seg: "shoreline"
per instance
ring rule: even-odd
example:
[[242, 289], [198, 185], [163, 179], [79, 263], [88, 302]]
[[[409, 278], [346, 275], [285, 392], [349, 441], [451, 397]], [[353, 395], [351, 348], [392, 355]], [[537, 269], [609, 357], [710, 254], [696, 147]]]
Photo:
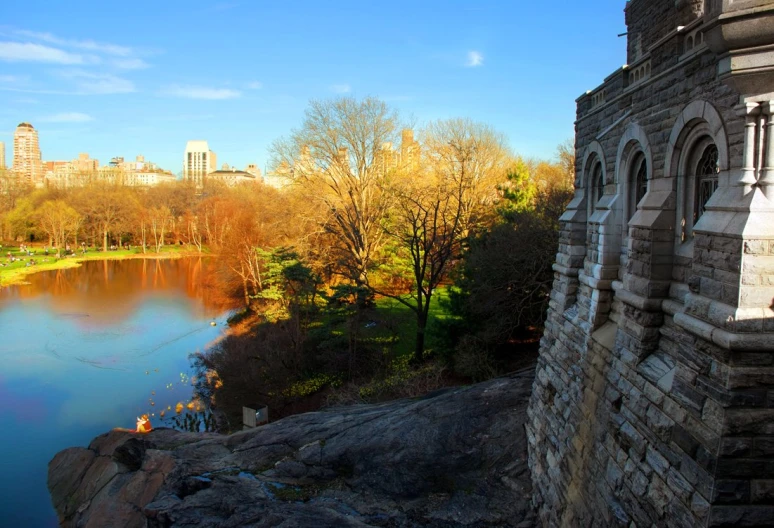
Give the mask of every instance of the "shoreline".
[[172, 259], [190, 257], [209, 257], [214, 255], [205, 251], [201, 252], [195, 249], [184, 249], [158, 253], [121, 253], [113, 254], [102, 252], [72, 257], [65, 257], [52, 262], [47, 262], [36, 264], [34, 266], [18, 268], [7, 270], [0, 269], [0, 288], [16, 285], [28, 284], [25, 278], [29, 275], [41, 272], [78, 267], [84, 262], [89, 261], [142, 259]]

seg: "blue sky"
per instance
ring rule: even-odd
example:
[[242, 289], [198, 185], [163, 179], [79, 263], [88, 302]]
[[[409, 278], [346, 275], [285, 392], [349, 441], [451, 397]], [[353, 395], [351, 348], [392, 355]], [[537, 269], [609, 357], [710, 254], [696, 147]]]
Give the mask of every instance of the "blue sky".
[[249, 163], [267, 164], [270, 142], [300, 125], [308, 100], [342, 95], [381, 97], [418, 126], [430, 120], [464, 116], [486, 123], [505, 134], [515, 152], [524, 156], [551, 158], [558, 144], [574, 135], [575, 99], [626, 62], [625, 51], [623, 0], [532, 2], [520, 0], [440, 1], [266, 1], [262, 0], [204, 1], [183, 0], [114, 2], [27, 0], [0, 4], [0, 135], [10, 165], [13, 131], [19, 122], [29, 121], [38, 129], [44, 160], [70, 160], [85, 151], [105, 164], [115, 155], [131, 158], [139, 154], [176, 173], [180, 171], [186, 140], [206, 138], [219, 161], [242, 167]]

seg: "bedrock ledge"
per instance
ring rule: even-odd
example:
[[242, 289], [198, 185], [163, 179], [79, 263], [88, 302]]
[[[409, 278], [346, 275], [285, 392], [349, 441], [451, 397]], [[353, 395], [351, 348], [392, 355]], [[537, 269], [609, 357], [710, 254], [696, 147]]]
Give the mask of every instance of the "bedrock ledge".
[[170, 429], [158, 429], [144, 435], [112, 431], [95, 438], [87, 448], [75, 447], [60, 451], [49, 464], [48, 487], [62, 527], [121, 526], [133, 527], [210, 526], [354, 527], [379, 526], [403, 527], [534, 526], [536, 521], [531, 505], [531, 482], [527, 465], [524, 423], [535, 368], [472, 386], [446, 389], [421, 398], [339, 408], [289, 417], [262, 427], [229, 435], [184, 433]]

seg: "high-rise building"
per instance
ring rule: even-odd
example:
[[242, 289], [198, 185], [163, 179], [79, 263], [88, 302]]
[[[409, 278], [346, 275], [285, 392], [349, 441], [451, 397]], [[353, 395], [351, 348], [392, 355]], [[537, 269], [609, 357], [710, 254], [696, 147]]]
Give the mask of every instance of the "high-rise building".
[[216, 160], [217, 162], [216, 154], [210, 150], [207, 141], [199, 140], [187, 141], [184, 158], [183, 173], [184, 180], [191, 180], [195, 182], [198, 187], [202, 186], [205, 176], [210, 172], [217, 170]]
[[401, 146], [400, 151], [401, 163], [404, 169], [415, 171], [418, 169], [420, 160], [420, 150], [419, 143], [414, 138], [413, 130], [409, 129], [403, 129], [401, 136]]
[[399, 161], [391, 141], [382, 143], [381, 148], [374, 153], [374, 169], [380, 174], [385, 174], [397, 167]]
[[2, 170], [6, 168], [5, 154], [5, 144], [4, 142], [0, 142], [0, 170]]
[[31, 124], [27, 123], [20, 123], [17, 128], [14, 135], [14, 146], [13, 171], [20, 177], [31, 183], [38, 184], [42, 184], [44, 175], [37, 132]]

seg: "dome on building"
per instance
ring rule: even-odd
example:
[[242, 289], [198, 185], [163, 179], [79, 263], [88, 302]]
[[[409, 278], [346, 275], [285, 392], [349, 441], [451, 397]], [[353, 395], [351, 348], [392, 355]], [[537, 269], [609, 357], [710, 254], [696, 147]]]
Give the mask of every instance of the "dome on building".
[[34, 129], [34, 128], [31, 124], [26, 122], [22, 122], [16, 127], [19, 128], [25, 128]]

